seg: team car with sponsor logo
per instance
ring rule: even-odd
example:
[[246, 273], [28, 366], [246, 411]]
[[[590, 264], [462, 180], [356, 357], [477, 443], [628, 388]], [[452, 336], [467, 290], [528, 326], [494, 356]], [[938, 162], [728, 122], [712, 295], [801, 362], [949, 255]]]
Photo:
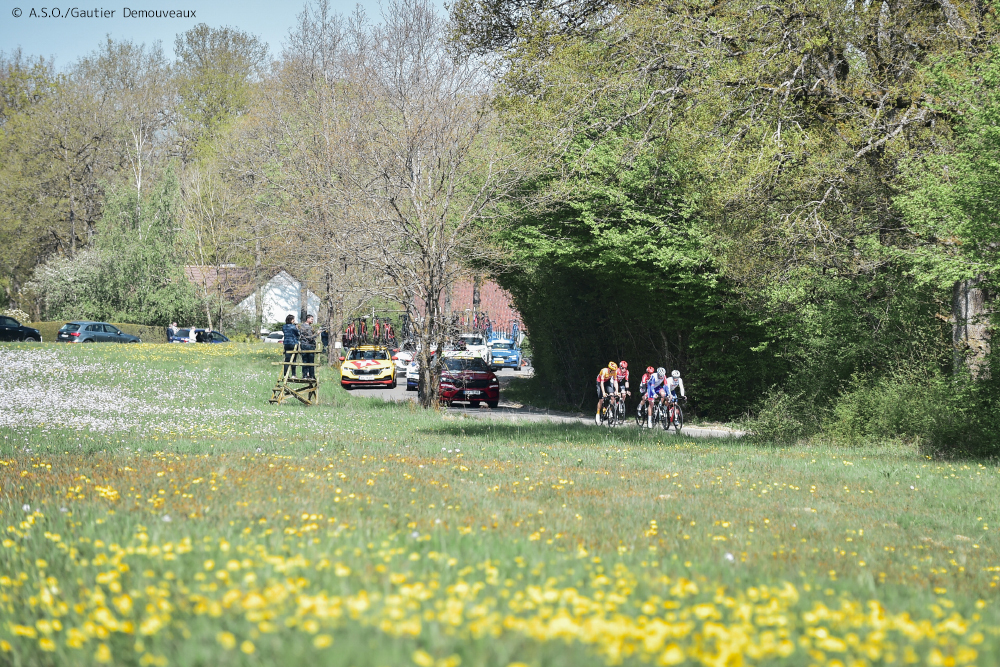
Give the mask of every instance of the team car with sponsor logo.
[[521, 350], [513, 340], [499, 338], [491, 341], [492, 366], [494, 369], [503, 368], [512, 368], [516, 371], [520, 371], [522, 359]]
[[386, 386], [390, 388], [396, 388], [396, 366], [388, 349], [381, 346], [365, 345], [348, 350], [345, 356], [341, 356], [341, 385], [348, 390], [358, 386]]
[[484, 401], [491, 408], [497, 408], [499, 401], [499, 381], [485, 360], [477, 354], [464, 351], [462, 352], [449, 352], [444, 355], [440, 387], [440, 400], [449, 405], [456, 401], [468, 401], [471, 407], [477, 407]]
[[460, 348], [467, 352], [480, 357], [486, 362], [487, 366], [492, 366], [491, 348], [487, 342], [484, 335], [480, 333], [466, 333], [459, 336], [458, 342]]

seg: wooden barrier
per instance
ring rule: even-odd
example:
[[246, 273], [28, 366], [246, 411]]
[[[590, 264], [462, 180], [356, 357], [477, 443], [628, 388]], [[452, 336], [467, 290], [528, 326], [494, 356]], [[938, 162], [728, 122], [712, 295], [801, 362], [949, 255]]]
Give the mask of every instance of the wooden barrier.
[[278, 381], [272, 389], [272, 395], [268, 403], [275, 404], [281, 404], [286, 398], [294, 397], [307, 406], [318, 404], [318, 380], [314, 378], [291, 377], [290, 373], [293, 366], [311, 367], [316, 368], [320, 363], [302, 363], [302, 354], [316, 354], [321, 350], [319, 345], [316, 350], [301, 350], [298, 344], [294, 349], [288, 352], [291, 356], [289, 362], [272, 362], [272, 365], [279, 365], [284, 367]]

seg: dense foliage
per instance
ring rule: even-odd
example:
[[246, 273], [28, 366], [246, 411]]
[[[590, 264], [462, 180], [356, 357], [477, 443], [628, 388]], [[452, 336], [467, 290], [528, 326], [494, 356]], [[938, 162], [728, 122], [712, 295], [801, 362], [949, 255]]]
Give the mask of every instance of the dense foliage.
[[[996, 132], [995, 7], [973, 3], [933, 5], [918, 2], [757, 4], [738, 0], [709, 4], [680, 0], [652, 5], [460, 2], [453, 20], [455, 44], [473, 53], [497, 55], [510, 121], [550, 138], [549, 178], [533, 182], [512, 243], [528, 271], [501, 276], [526, 318], [542, 383], [562, 402], [589, 406], [593, 375], [609, 359], [627, 358], [637, 371], [652, 363], [681, 369], [700, 415], [732, 419], [749, 411], [756, 432], [788, 440], [811, 435], [918, 438], [932, 448], [983, 449], [993, 408], [987, 364], [970, 359], [988, 346], [988, 334], [975, 333], [953, 297], [973, 289], [986, 296], [978, 320], [989, 320], [991, 286], [996, 274]], [[509, 27], [485, 38], [476, 26]], [[891, 403], [872, 402], [872, 386]]]

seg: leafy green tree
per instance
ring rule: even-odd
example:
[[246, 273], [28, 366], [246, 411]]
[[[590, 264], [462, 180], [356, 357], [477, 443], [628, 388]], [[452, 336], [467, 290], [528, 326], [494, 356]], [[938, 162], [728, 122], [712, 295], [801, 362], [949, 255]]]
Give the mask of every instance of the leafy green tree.
[[171, 320], [183, 316], [188, 317], [198, 306], [193, 287], [185, 277], [176, 241], [178, 196], [178, 182], [172, 171], [168, 170], [152, 192], [140, 199], [132, 189], [121, 188], [111, 191], [98, 231], [96, 246], [99, 253], [99, 269], [97, 278], [86, 298], [89, 312], [101, 313], [103, 319], [144, 324], [168, 324]]
[[177, 63], [178, 92], [180, 100], [179, 110], [187, 123], [181, 127], [185, 142], [184, 155], [188, 158], [198, 144], [214, 137], [234, 118], [246, 113], [251, 104], [253, 83], [261, 76], [268, 62], [268, 46], [255, 36], [231, 27], [214, 28], [202, 23], [177, 36], [174, 47]]

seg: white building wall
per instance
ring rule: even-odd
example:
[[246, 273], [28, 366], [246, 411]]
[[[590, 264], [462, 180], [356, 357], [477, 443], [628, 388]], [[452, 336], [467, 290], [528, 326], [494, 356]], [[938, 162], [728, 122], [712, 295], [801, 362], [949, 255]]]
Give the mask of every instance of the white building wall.
[[[263, 320], [264, 324], [283, 323], [288, 314], [293, 314], [298, 321], [300, 312], [301, 292], [301, 284], [285, 271], [281, 271], [263, 286]], [[317, 316], [320, 308], [320, 298], [311, 291], [307, 291], [307, 312]], [[253, 315], [256, 309], [256, 291], [240, 303], [237, 308]]]

